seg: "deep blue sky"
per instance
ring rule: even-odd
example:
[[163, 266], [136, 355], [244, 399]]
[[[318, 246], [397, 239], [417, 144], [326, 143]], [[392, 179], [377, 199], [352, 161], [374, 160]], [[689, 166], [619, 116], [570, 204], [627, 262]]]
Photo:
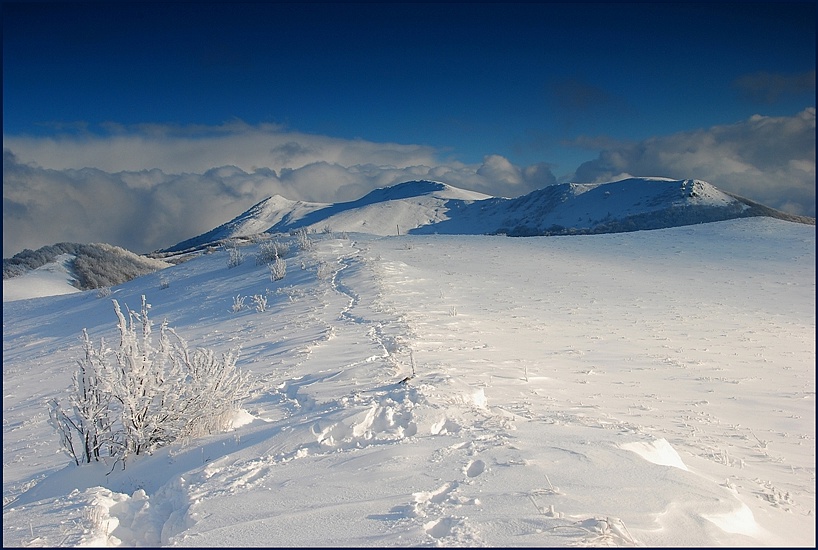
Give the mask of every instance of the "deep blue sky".
[[723, 189], [791, 213], [815, 216], [815, 2], [721, 3], [421, 4], [112, 2], [3, 2], [3, 255], [62, 241], [109, 242], [140, 252], [170, 246], [222, 224], [273, 193], [297, 200], [336, 202], [358, 199], [372, 189], [414, 179], [431, 179], [496, 196], [515, 197], [561, 181], [604, 182], [634, 175], [703, 179]]
[[463, 162], [475, 162], [494, 152], [521, 164], [544, 161], [560, 164], [558, 143], [583, 135], [635, 139], [743, 120], [754, 114], [791, 115], [814, 103], [814, 89], [796, 93], [751, 93], [736, 86], [739, 78], [761, 72], [791, 76], [815, 69], [815, 5], [806, 3], [728, 4], [395, 4], [97, 3], [26, 3], [4, 3], [4, 134], [42, 134], [54, 131], [53, 123], [151, 123], [218, 124], [237, 117], [247, 123], [272, 122], [303, 132], [366, 140], [427, 144], [446, 149]]

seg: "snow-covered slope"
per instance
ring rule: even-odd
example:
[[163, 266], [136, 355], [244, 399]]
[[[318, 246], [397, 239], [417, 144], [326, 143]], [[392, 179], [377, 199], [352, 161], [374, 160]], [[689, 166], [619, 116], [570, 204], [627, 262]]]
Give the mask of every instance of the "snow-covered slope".
[[358, 232], [379, 235], [393, 235], [401, 231], [406, 232], [420, 226], [437, 223], [449, 219], [451, 213], [474, 201], [488, 199], [488, 195], [460, 189], [439, 182], [423, 181], [414, 181], [374, 190], [361, 198], [350, 202], [330, 204], [290, 201], [279, 196], [266, 199], [234, 219], [200, 236], [179, 243], [161, 252], [177, 252], [232, 238], [246, 237], [266, 231], [272, 233], [284, 233], [303, 228], [313, 232], [328, 230], [340, 232]]
[[566, 184], [547, 187], [520, 198], [498, 204], [492, 217], [499, 221], [500, 231], [515, 235], [536, 235], [569, 232], [584, 232], [603, 233], [677, 226], [742, 217], [749, 207], [705, 182], [694, 180], [673, 180], [665, 178], [632, 178], [604, 184]]
[[3, 280], [3, 302], [46, 296], [53, 296], [81, 292], [73, 283], [76, 279], [72, 272], [71, 265], [76, 256], [69, 254], [60, 254], [53, 262], [46, 264], [17, 277]]
[[514, 199], [497, 198], [456, 188], [440, 182], [415, 181], [375, 190], [359, 200], [335, 204], [322, 204], [289, 201], [277, 196], [263, 201], [233, 220], [201, 236], [184, 241], [161, 252], [176, 252], [235, 237], [246, 237], [260, 232], [283, 233], [302, 228], [312, 232], [326, 231], [365, 233], [384, 236], [403, 233], [420, 234], [508, 234], [512, 236], [590, 233], [606, 233], [671, 227], [760, 215], [811, 223], [815, 220], [793, 217], [720, 191], [709, 183], [697, 180], [674, 180], [666, 178], [631, 178], [620, 181], [600, 184], [564, 184], [549, 186]]
[[[815, 227], [759, 217], [651, 231], [522, 239], [456, 235], [310, 235], [312, 246], [286, 256], [287, 276], [271, 282], [269, 269], [250, 260], [264, 243], [242, 245], [246, 262], [228, 269], [229, 251], [217, 250], [113, 288], [113, 298], [136, 311], [145, 294], [155, 323], [164, 319], [191, 345], [221, 353], [241, 346], [238, 366], [254, 376], [253, 390], [231, 432], [177, 442], [123, 464], [105, 462], [77, 467], [60, 450], [60, 438], [48, 423], [47, 400], [67, 398], [82, 350], [78, 336], [85, 327], [93, 341], [117, 345], [116, 318], [110, 301], [91, 291], [3, 304], [3, 546], [193, 546], [200, 547], [633, 546], [815, 546]], [[253, 297], [267, 297], [265, 309]]]
[[275, 226], [290, 219], [301, 219], [314, 212], [330, 206], [326, 204], [289, 200], [279, 195], [275, 195], [260, 202], [234, 219], [203, 234], [179, 243], [162, 251], [163, 252], [176, 252], [200, 248], [209, 244], [230, 239], [252, 236], [267, 231], [270, 227]]

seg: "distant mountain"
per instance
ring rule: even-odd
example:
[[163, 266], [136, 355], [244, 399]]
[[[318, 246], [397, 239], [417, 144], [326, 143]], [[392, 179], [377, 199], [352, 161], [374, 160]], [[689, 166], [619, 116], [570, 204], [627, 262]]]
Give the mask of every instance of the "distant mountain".
[[412, 234], [506, 234], [512, 236], [607, 233], [664, 228], [755, 216], [765, 216], [814, 225], [815, 219], [787, 214], [723, 191], [704, 181], [661, 178], [630, 178], [615, 182], [595, 184], [568, 183], [549, 186], [514, 199], [492, 197], [433, 181], [413, 181], [375, 190], [355, 201], [332, 204], [292, 201], [277, 195], [266, 199], [234, 219], [199, 236], [181, 242], [159, 252], [171, 253], [194, 249], [227, 239], [246, 237], [260, 233], [285, 233], [295, 230], [353, 232], [381, 235]]
[[[437, 224], [455, 217], [472, 203], [492, 199], [487, 195], [454, 187], [440, 182], [424, 181], [411, 181], [388, 187], [376, 189], [359, 199], [348, 202], [331, 204], [289, 200], [277, 195], [262, 201], [234, 219], [199, 236], [181, 242], [160, 252], [177, 252], [202, 247], [221, 240], [251, 236], [262, 232], [275, 233], [285, 233], [302, 228], [312, 231], [330, 230], [385, 235], [393, 235], [399, 232], [413, 232], [420, 227]], [[471, 228], [466, 233], [483, 233], [477, 228]]]
[[675, 180], [667, 178], [630, 178], [615, 182], [595, 184], [581, 184], [571, 183], [549, 186], [514, 199], [493, 199], [470, 208], [456, 220], [430, 227], [421, 228], [418, 232], [457, 233], [459, 228], [470, 225], [478, 219], [483, 219], [487, 233], [500, 233], [517, 236], [611, 233], [665, 228], [756, 216], [766, 216], [804, 223], [815, 223], [815, 219], [790, 215], [725, 192], [706, 182], [698, 180]]

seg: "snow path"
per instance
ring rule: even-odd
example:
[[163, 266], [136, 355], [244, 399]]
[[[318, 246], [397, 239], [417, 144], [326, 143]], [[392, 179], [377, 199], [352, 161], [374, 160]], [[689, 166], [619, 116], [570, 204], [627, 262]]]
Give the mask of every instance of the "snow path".
[[[289, 256], [286, 279], [272, 283], [266, 267], [246, 263], [227, 271], [223, 252], [166, 270], [171, 288], [160, 291], [150, 275], [117, 288], [117, 300], [133, 305], [146, 288], [155, 320], [165, 317], [193, 345], [242, 348], [241, 363], [258, 381], [245, 407], [252, 417], [238, 421], [232, 432], [167, 447], [120, 468], [67, 466], [43, 417], [42, 400], [68, 386], [82, 325], [95, 337], [112, 332], [111, 305], [88, 294], [53, 298], [54, 315], [27, 300], [3, 306], [16, 323], [4, 327], [4, 472], [14, 464], [14, 476], [4, 477], [4, 544], [44, 546], [601, 546], [809, 545], [814, 542], [814, 242], [776, 221], [743, 221], [618, 235], [533, 239], [428, 236], [316, 238], [313, 249]], [[267, 310], [229, 311], [233, 296], [267, 295]]]

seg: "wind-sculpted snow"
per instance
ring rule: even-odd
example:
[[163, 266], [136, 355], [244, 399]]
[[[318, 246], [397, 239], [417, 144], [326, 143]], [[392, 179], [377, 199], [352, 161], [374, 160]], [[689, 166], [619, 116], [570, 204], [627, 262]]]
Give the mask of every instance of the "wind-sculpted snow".
[[[312, 245], [288, 256], [286, 277], [272, 282], [268, 268], [248, 261], [229, 269], [226, 249], [202, 255], [164, 271], [170, 286], [160, 287], [156, 273], [113, 288], [118, 303], [136, 306], [146, 293], [155, 320], [164, 319], [192, 345], [227, 350], [241, 345], [240, 368], [250, 371], [254, 386], [232, 431], [168, 446], [123, 464], [70, 465], [47, 421], [44, 402], [69, 388], [84, 326], [94, 339], [113, 336], [109, 301], [90, 293], [4, 303], [4, 546], [530, 546], [814, 546], [815, 228], [764, 217], [648, 232], [522, 239], [481, 236], [431, 236], [311, 235]], [[235, 296], [267, 296], [267, 308], [233, 308]], [[251, 258], [261, 244], [242, 247]]]

